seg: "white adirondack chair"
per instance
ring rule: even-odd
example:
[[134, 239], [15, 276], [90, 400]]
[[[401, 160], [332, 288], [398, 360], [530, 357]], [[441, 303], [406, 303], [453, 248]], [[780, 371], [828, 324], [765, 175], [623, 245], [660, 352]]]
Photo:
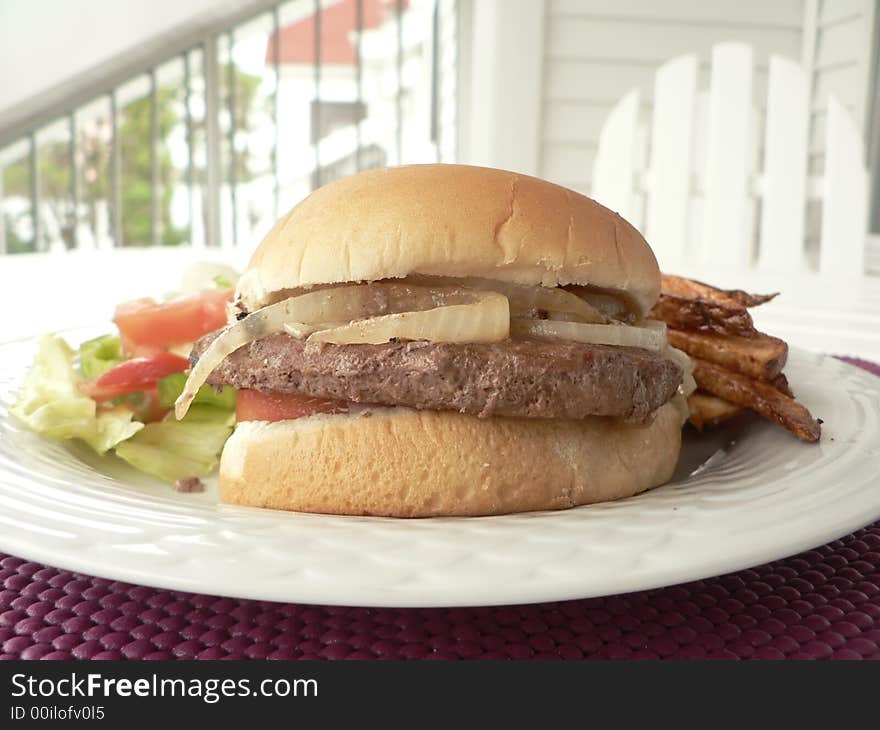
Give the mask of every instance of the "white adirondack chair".
[[[593, 197], [636, 224], [651, 244], [664, 271], [692, 276], [725, 286], [784, 292], [775, 302], [753, 311], [758, 325], [808, 349], [880, 359], [880, 277], [866, 275], [865, 264], [868, 177], [864, 165], [863, 140], [847, 111], [833, 95], [828, 101], [822, 176], [808, 176], [810, 79], [801, 67], [787, 58], [770, 56], [765, 112], [760, 112], [753, 96], [754, 57], [750, 46], [728, 41], [713, 47], [708, 90], [698, 88], [698, 56], [685, 54], [662, 65], [654, 76], [653, 114], [645, 122], [639, 90], [631, 91], [620, 100], [604, 122], [593, 172]], [[820, 206], [822, 224], [807, 226], [807, 206]]]

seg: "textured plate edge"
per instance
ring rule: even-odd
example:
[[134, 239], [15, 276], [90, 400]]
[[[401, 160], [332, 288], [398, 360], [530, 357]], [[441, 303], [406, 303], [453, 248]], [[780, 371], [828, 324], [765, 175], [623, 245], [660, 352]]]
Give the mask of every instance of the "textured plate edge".
[[[828, 543], [876, 521], [880, 516], [880, 501], [873, 511], [837, 521], [834, 525], [805, 537], [788, 541], [785, 548], [778, 545], [771, 556], [762, 550], [740, 551], [735, 558], [724, 557], [704, 563], [690, 571], [658, 571], [656, 580], [642, 580], [636, 587], [621, 579], [605, 581], [600, 589], [585, 589], [584, 584], [560, 581], [559, 589], [523, 592], [528, 589], [503, 590], [497, 586], [492, 590], [492, 601], [485, 600], [480, 591], [447, 589], [442, 601], [417, 599], [388, 590], [368, 590], [359, 585], [357, 600], [341, 599], [336, 590], [327, 590], [328, 584], [310, 585], [297, 591], [261, 590], [212, 590], [190, 578], [170, 579], [166, 576], [156, 576], [152, 572], [108, 569], [92, 560], [59, 560], [52, 550], [45, 552], [14, 540], [6, 542], [0, 534], [2, 548], [15, 556], [79, 573], [131, 584], [139, 584], [157, 588], [246, 599], [326, 605], [380, 607], [435, 607], [513, 605], [571, 600], [629, 593], [685, 583], [746, 569], [784, 558]], [[835, 363], [871, 384], [871, 389], [880, 391], [873, 375], [854, 365], [835, 359]], [[821, 367], [826, 357], [799, 351], [813, 366]], [[3, 344], [23, 343], [33, 339], [24, 337]], [[867, 481], [880, 482], [880, 474]]]

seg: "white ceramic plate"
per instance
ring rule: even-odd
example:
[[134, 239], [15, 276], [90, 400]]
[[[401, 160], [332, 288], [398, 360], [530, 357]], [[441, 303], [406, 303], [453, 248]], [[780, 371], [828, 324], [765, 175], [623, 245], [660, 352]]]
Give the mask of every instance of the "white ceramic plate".
[[[23, 429], [7, 412], [36, 347], [31, 339], [0, 345], [0, 550], [67, 569], [142, 584], [212, 594], [283, 601], [374, 606], [438, 606], [522, 603], [606, 595], [678, 583], [753, 566], [828, 542], [880, 518], [880, 379], [831, 358], [792, 351], [786, 372], [798, 397], [825, 422], [821, 444], [803, 445], [779, 427], [750, 418], [709, 437], [688, 435], [674, 482], [629, 500], [568, 510], [497, 517], [406, 520], [297, 514], [217, 505], [215, 484], [202, 495], [177, 494], [168, 486], [136, 472], [114, 457], [98, 458], [85, 447], [43, 439]], [[70, 333], [73, 342], [94, 332]]]

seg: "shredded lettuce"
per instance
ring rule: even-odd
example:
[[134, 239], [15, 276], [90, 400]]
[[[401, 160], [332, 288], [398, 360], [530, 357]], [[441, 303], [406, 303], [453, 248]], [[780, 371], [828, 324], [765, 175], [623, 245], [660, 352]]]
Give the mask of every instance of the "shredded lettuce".
[[116, 454], [136, 468], [172, 483], [180, 478], [205, 476], [212, 472], [218, 463], [220, 452], [231, 433], [235, 417], [233, 411], [208, 405], [199, 405], [192, 409], [185, 419], [181, 421], [170, 419], [148, 424], [138, 433], [116, 447]]
[[[202, 385], [199, 390], [193, 402], [195, 404], [202, 404], [232, 411], [236, 405], [236, 392], [234, 388], [224, 386], [218, 394], [211, 385]], [[160, 379], [157, 384], [159, 399], [162, 406], [168, 408], [173, 407], [175, 402], [183, 391], [187, 378], [186, 373], [178, 373]]]
[[[106, 336], [85, 342], [77, 352], [57, 335], [45, 335], [39, 340], [36, 358], [24, 381], [18, 400], [10, 411], [29, 428], [45, 436], [62, 439], [80, 439], [101, 455], [114, 448], [117, 455], [136, 468], [171, 483], [182, 477], [207, 476], [217, 465], [221, 451], [234, 426], [236, 391], [227, 387], [217, 394], [211, 386], [203, 386], [185, 419], [177, 422], [171, 413], [162, 421], [144, 424], [136, 419], [131, 400], [139, 394], [133, 394], [114, 408], [99, 410], [94, 400], [81, 392], [79, 386], [85, 377], [95, 377], [122, 360], [118, 337]], [[178, 373], [158, 381], [158, 391], [161, 404], [170, 408], [182, 390], [187, 375]], [[77, 354], [82, 374], [75, 366]]]
[[84, 342], [79, 349], [79, 362], [82, 375], [86, 378], [95, 378], [101, 375], [116, 365], [122, 362], [123, 358], [120, 338], [112, 335], [106, 335]]
[[98, 412], [96, 402], [82, 393], [78, 388], [83, 379], [73, 366], [75, 353], [63, 339], [55, 335], [45, 335], [38, 341], [38, 352], [33, 366], [26, 376], [18, 401], [11, 407], [11, 412], [29, 428], [41, 434], [55, 438], [77, 438], [85, 442], [101, 455], [119, 443], [129, 438], [143, 428], [143, 424], [132, 420], [132, 410], [120, 407]]

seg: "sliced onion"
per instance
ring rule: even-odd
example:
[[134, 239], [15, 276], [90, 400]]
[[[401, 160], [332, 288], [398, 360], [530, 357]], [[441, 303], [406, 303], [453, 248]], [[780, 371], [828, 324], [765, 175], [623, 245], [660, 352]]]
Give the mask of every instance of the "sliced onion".
[[689, 356], [684, 352], [671, 346], [667, 346], [663, 353], [665, 357], [679, 365], [683, 372], [683, 376], [682, 383], [679, 387], [679, 392], [686, 397], [695, 391], [697, 387], [696, 382], [693, 377], [693, 372], [694, 368], [693, 363]]
[[679, 392], [686, 397], [692, 394], [698, 387], [696, 382], [692, 374], [686, 372], [683, 376], [682, 384], [679, 387]]
[[469, 295], [460, 288], [429, 288], [400, 283], [374, 283], [350, 285], [321, 289], [292, 297], [264, 308], [249, 316], [261, 315], [267, 311], [274, 322], [278, 319], [277, 310], [284, 323], [295, 320], [304, 324], [315, 324], [329, 322], [347, 322], [356, 319], [408, 311], [429, 309], [443, 305], [470, 302]]
[[649, 327], [637, 327], [618, 324], [589, 324], [543, 320], [530, 320], [517, 318], [511, 321], [511, 331], [514, 335], [553, 338], [585, 343], [643, 348], [661, 353], [667, 345], [665, 329], [653, 325]]
[[283, 326], [283, 330], [292, 336], [298, 339], [303, 339], [307, 337], [311, 334], [321, 329], [325, 329], [329, 326], [325, 324], [307, 324], [300, 322], [286, 322]]
[[535, 310], [545, 310], [551, 313], [572, 314], [585, 323], [592, 323], [603, 324], [608, 323], [608, 319], [605, 315], [583, 299], [563, 289], [536, 286], [532, 287], [510, 284], [499, 290], [509, 298], [512, 311], [517, 313]]
[[619, 298], [613, 295], [585, 290], [579, 296], [604, 315], [609, 318], [620, 320], [627, 320], [631, 315], [629, 307]]
[[489, 279], [467, 277], [459, 278], [438, 277], [424, 280], [448, 286], [458, 286], [473, 290], [499, 292], [508, 298], [512, 315], [519, 315], [537, 310], [544, 310], [550, 313], [574, 315], [578, 320], [589, 323], [606, 323], [608, 318], [582, 298], [561, 288], [524, 285]]
[[644, 319], [637, 323], [638, 327], [654, 330], [661, 332], [664, 337], [666, 337], [667, 327], [666, 323], [664, 321], [651, 319]]
[[[287, 324], [305, 334], [319, 327], [326, 328], [362, 318], [416, 310], [428, 310], [458, 305], [473, 305], [484, 294], [465, 291], [459, 288], [428, 288], [399, 283], [379, 283], [363, 285], [351, 285], [318, 290], [287, 299], [265, 307], [227, 326], [210, 344], [191, 371], [184, 389], [174, 406], [177, 418], [183, 418], [199, 388], [226, 357], [244, 345], [274, 333], [284, 331]], [[506, 299], [502, 296], [505, 312], [508, 311]]]
[[680, 392], [678, 392], [670, 399], [670, 403], [675, 407], [679, 415], [681, 425], [683, 426], [690, 416], [690, 406], [687, 397]]
[[608, 318], [629, 323], [634, 323], [635, 315], [631, 304], [623, 292], [616, 293], [612, 291], [595, 289], [588, 286], [570, 285], [565, 287], [566, 290], [584, 300]]
[[443, 306], [427, 310], [392, 314], [355, 321], [335, 328], [318, 330], [309, 336], [309, 341], [337, 344], [381, 344], [393, 339], [410, 340], [427, 340], [433, 342], [491, 342], [503, 340], [509, 336], [510, 316], [508, 301], [504, 295], [493, 292], [473, 292], [473, 303]]
[[376, 283], [347, 285], [320, 289], [288, 298], [254, 312], [247, 318], [260, 317], [267, 321], [272, 331], [280, 331], [284, 323], [295, 322], [305, 325], [328, 323], [345, 323], [358, 319], [395, 313], [424, 310], [447, 305], [473, 302], [473, 294], [459, 287], [435, 287], [417, 286], [400, 282], [380, 282]]

